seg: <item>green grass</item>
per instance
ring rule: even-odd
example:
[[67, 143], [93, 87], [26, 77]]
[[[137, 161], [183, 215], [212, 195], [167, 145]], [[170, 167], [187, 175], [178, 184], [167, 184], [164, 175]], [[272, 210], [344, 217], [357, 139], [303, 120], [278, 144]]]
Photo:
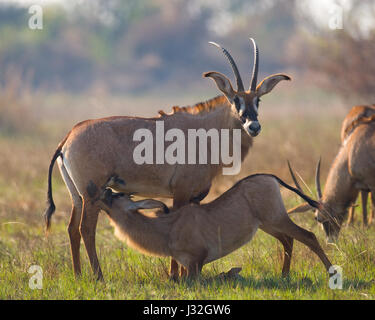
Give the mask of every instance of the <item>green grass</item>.
[[[343, 290], [331, 290], [328, 285], [328, 277], [321, 262], [308, 248], [299, 243], [295, 244], [290, 277], [286, 279], [281, 278], [282, 256], [282, 247], [274, 239], [260, 231], [250, 243], [226, 257], [205, 266], [201, 277], [198, 281], [176, 283], [168, 279], [167, 274], [169, 259], [144, 256], [128, 248], [112, 236], [112, 229], [103, 218], [97, 232], [97, 247], [105, 279], [105, 283], [95, 282], [83, 248], [81, 252], [83, 267], [82, 277], [76, 280], [72, 274], [68, 239], [64, 222], [54, 223], [52, 234], [45, 238], [42, 226], [35, 225], [31, 228], [21, 223], [2, 223], [0, 227], [0, 298], [5, 299], [375, 299], [375, 269], [373, 264], [375, 257], [373, 228], [363, 230], [357, 226], [344, 229], [337, 247], [323, 245], [326, 252], [333, 263], [343, 267]], [[31, 275], [27, 271], [34, 264], [42, 266], [43, 272], [43, 290], [32, 290], [28, 287]], [[242, 267], [239, 279], [222, 280], [217, 277], [219, 273], [238, 266]], [[323, 239], [323, 235], [309, 218], [304, 224], [318, 234], [319, 239]], [[297, 220], [307, 219], [299, 216]]]

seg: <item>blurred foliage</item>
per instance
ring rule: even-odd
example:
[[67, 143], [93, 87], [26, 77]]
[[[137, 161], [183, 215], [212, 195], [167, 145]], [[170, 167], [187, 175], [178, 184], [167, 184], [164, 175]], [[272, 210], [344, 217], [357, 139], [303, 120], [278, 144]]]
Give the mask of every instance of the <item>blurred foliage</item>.
[[[372, 0], [354, 0], [346, 1], [343, 30], [328, 30], [328, 22], [319, 25], [309, 9], [312, 3], [307, 0], [220, 0], [216, 1], [206, 0], [126, 0], [72, 0], [70, 5], [57, 1], [50, 5], [43, 5], [43, 30], [29, 30], [28, 25], [29, 14], [27, 6], [16, 6], [7, 1], [0, 2], [0, 84], [6, 85], [8, 70], [18, 70], [22, 77], [29, 75], [30, 87], [52, 91], [61, 90], [73, 92], [80, 92], [98, 88], [111, 92], [143, 94], [144, 90], [156, 92], [166, 90], [177, 92], [182, 88], [187, 91], [201, 86], [201, 73], [210, 70], [217, 70], [231, 76], [231, 71], [224, 57], [214, 48], [208, 45], [208, 41], [218, 42], [230, 50], [235, 58], [245, 82], [250, 76], [253, 57], [248, 37], [255, 37], [260, 50], [260, 72], [262, 77], [275, 72], [286, 72], [291, 69], [305, 79], [315, 79], [317, 84], [336, 91], [345, 98], [350, 95], [353, 100], [374, 100], [375, 42], [374, 24], [375, 18], [375, 7]], [[329, 10], [324, 8], [325, 19], [329, 18]], [[337, 5], [340, 1], [326, 0]], [[313, 3], [318, 6], [320, 0]]]
[[25, 84], [20, 74], [14, 70], [8, 70], [6, 77], [8, 80], [5, 86], [0, 86], [0, 136], [17, 136], [38, 134], [39, 130], [39, 126], [35, 116], [32, 111], [34, 103], [38, 101], [37, 95], [31, 95], [31, 88], [26, 85]]
[[347, 101], [348, 107], [352, 104], [372, 104], [375, 100], [375, 3], [371, 0], [352, 0], [350, 10], [343, 10], [343, 29], [329, 30], [318, 27], [308, 15], [302, 16], [301, 22], [306, 28], [295, 35], [289, 44], [289, 61], [293, 61], [297, 66], [303, 67], [310, 77], [321, 86], [334, 91]]
[[370, 104], [375, 101], [375, 63], [374, 59], [375, 47], [375, 33], [366, 39], [356, 38], [344, 31], [339, 31], [334, 38], [329, 36], [318, 38], [313, 38], [309, 44], [310, 48], [307, 56], [304, 56], [304, 62], [308, 62], [309, 67], [317, 73], [324, 76], [319, 78], [320, 83], [335, 91], [344, 98], [350, 100], [350, 103], [365, 103]]
[[140, 0], [118, 1], [91, 0], [67, 7], [56, 5], [43, 6], [43, 30], [29, 30], [28, 25], [29, 13], [26, 7], [18, 7], [10, 5], [0, 5], [0, 81], [4, 84], [7, 80], [4, 75], [7, 69], [16, 67], [22, 74], [32, 73], [32, 87], [50, 90], [61, 89], [71, 91], [80, 91], [89, 89], [94, 86], [101, 86], [111, 91], [132, 92], [141, 92], [146, 89], [172, 85], [180, 88], [199, 79], [202, 72], [212, 69], [225, 68], [230, 71], [224, 58], [213, 48], [208, 45], [208, 41], [217, 41], [229, 48], [241, 66], [247, 66], [243, 74], [249, 73], [253, 54], [247, 37], [256, 37], [261, 51], [261, 73], [280, 72], [284, 67], [281, 53], [285, 44], [285, 35], [294, 32], [293, 0], [249, 1], [242, 0], [230, 1], [223, 0], [216, 2], [201, 0], [188, 1], [178, 0], [173, 1], [161, 0], [150, 1]]

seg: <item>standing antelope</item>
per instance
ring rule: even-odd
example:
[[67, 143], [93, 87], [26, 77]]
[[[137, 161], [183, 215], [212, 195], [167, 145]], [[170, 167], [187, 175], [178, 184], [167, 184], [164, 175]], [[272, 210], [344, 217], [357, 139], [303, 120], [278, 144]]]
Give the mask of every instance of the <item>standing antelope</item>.
[[276, 176], [268, 174], [255, 174], [242, 179], [231, 188], [212, 202], [203, 205], [193, 204], [188, 204], [167, 214], [157, 213], [152, 216], [140, 213], [137, 209], [166, 208], [162, 202], [149, 199], [134, 202], [127, 194], [113, 194], [111, 189], [119, 189], [115, 179], [111, 179], [104, 187], [102, 199], [102, 207], [108, 214], [115, 229], [116, 236], [126, 241], [128, 245], [146, 254], [160, 256], [171, 256], [179, 263], [187, 269], [187, 277], [192, 278], [200, 274], [203, 265], [218, 259], [232, 252], [251, 240], [258, 228], [273, 236], [281, 242], [284, 248], [284, 261], [282, 271], [283, 277], [289, 274], [294, 239], [303, 243], [318, 255], [328, 272], [332, 265], [319, 244], [314, 234], [296, 225], [289, 217], [284, 206], [280, 191], [280, 184], [296, 193], [314, 207], [320, 207], [318, 203], [284, 182]]
[[[160, 113], [158, 117], [146, 118], [118, 116], [86, 121], [76, 124], [59, 145], [50, 163], [48, 177], [48, 197], [45, 215], [47, 230], [55, 207], [52, 197], [51, 178], [54, 164], [57, 159], [61, 174], [72, 198], [72, 212], [68, 230], [70, 238], [71, 251], [75, 275], [79, 275], [81, 271], [79, 252], [81, 236], [85, 245], [92, 269], [99, 279], [103, 278], [95, 247], [95, 234], [98, 216], [100, 209], [97, 202], [100, 195], [99, 186], [103, 185], [113, 173], [127, 177], [127, 192], [133, 192], [143, 196], [173, 198], [173, 207], [177, 208], [192, 201], [201, 201], [208, 193], [213, 179], [225, 164], [221, 162], [217, 164], [168, 164], [164, 162], [139, 165], [133, 160], [133, 151], [138, 144], [133, 138], [136, 130], [141, 128], [149, 130], [155, 136], [156, 121], [163, 121], [165, 131], [175, 127], [183, 132], [187, 138], [189, 129], [203, 129], [207, 131], [211, 129], [241, 129], [241, 155], [243, 160], [252, 144], [252, 138], [259, 134], [261, 127], [258, 121], [258, 106], [261, 96], [268, 93], [282, 80], [291, 80], [287, 75], [277, 74], [267, 77], [257, 86], [259, 58], [258, 51], [255, 41], [251, 39], [254, 46], [254, 65], [250, 87], [246, 92], [236, 65], [228, 51], [216, 44], [228, 59], [233, 70], [237, 84], [237, 90], [233, 89], [230, 80], [219, 72], [207, 72], [202, 75], [214, 80], [219, 90], [224, 94], [208, 101], [199, 103], [191, 107], [174, 107], [171, 114]], [[178, 264], [172, 260], [170, 273], [172, 277], [178, 277]], [[153, 150], [157, 149], [154, 141]], [[165, 148], [171, 144], [166, 142]], [[231, 142], [229, 149], [234, 146]]]
[[[329, 242], [335, 241], [338, 237], [341, 226], [347, 213], [348, 208], [354, 203], [357, 198], [359, 191], [370, 192], [375, 195], [375, 114], [370, 116], [364, 116], [357, 119], [348, 127], [347, 136], [330, 168], [325, 186], [324, 193], [321, 192], [320, 179], [320, 159], [316, 170], [315, 180], [318, 196], [322, 204], [321, 209], [315, 211], [316, 220], [321, 223], [326, 234]], [[299, 212], [303, 212], [311, 209], [311, 205], [304, 203], [292, 209], [287, 213]], [[291, 174], [298, 189], [301, 189], [291, 169]]]
[[[362, 105], [360, 106], [354, 106], [347, 115], [344, 120], [342, 125], [341, 132], [341, 143], [345, 144], [348, 137], [361, 119], [368, 118], [375, 115], [375, 105], [367, 106]], [[371, 210], [369, 219], [367, 219], [367, 210], [368, 190], [361, 190], [362, 209], [363, 219], [363, 225], [366, 226], [372, 223], [373, 217], [374, 215], [375, 195], [371, 194], [372, 210]], [[352, 224], [354, 220], [355, 205], [349, 209], [348, 224]]]

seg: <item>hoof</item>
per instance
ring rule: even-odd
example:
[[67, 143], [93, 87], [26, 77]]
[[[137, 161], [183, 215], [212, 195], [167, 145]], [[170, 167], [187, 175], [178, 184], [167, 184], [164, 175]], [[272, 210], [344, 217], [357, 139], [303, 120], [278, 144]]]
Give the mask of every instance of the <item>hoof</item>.
[[231, 268], [228, 272], [223, 272], [218, 275], [218, 277], [224, 280], [231, 279], [235, 279], [239, 277], [239, 273], [242, 269], [241, 267]]
[[174, 282], [178, 282], [179, 278], [178, 274], [170, 274], [169, 276], [169, 280]]

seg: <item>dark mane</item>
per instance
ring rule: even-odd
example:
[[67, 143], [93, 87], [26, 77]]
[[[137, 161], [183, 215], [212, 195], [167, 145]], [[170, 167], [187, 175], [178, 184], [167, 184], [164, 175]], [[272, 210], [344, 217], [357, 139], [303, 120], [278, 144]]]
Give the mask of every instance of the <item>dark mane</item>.
[[224, 95], [220, 95], [215, 97], [204, 102], [201, 102], [196, 104], [192, 106], [182, 106], [184, 107], [174, 106], [172, 108], [172, 112], [170, 113], [166, 113], [162, 110], [158, 111], [159, 115], [162, 116], [168, 116], [173, 115], [177, 113], [187, 113], [197, 115], [195, 114], [200, 114], [209, 112], [219, 106], [223, 105], [227, 103], [227, 100]]

